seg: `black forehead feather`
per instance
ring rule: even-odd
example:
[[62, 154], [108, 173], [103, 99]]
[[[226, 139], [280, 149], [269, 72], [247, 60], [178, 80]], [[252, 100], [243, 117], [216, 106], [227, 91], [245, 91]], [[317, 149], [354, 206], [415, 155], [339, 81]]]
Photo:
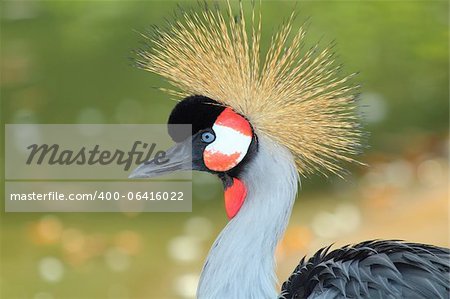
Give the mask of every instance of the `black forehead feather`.
[[212, 127], [216, 119], [225, 108], [225, 107], [214, 100], [204, 96], [194, 95], [185, 98], [176, 105], [170, 114], [168, 122], [169, 126], [168, 130], [170, 135], [175, 142], [179, 142], [185, 140], [189, 135], [185, 132], [180, 132], [180, 130], [175, 130], [171, 124], [192, 124], [192, 129], [191, 136], [201, 130]]

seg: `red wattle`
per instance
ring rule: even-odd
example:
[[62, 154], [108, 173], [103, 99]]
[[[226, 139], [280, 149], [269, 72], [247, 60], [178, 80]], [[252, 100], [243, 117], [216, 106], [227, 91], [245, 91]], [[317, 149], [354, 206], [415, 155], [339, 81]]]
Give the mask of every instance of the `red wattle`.
[[228, 218], [231, 219], [238, 213], [245, 199], [247, 192], [247, 190], [243, 182], [236, 178], [233, 178], [233, 182], [231, 186], [227, 187], [225, 190], [225, 207]]

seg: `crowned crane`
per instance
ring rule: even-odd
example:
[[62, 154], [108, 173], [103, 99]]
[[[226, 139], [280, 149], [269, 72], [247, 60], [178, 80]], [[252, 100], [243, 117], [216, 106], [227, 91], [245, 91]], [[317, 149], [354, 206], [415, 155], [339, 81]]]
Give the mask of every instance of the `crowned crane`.
[[[167, 151], [168, 163], [164, 164], [149, 161], [137, 167], [130, 176], [134, 178], [152, 177], [176, 170], [193, 170], [209, 172], [219, 177], [224, 187], [225, 208], [229, 221], [211, 247], [202, 271], [196, 297], [205, 299], [326, 298], [447, 298], [450, 284], [449, 273], [450, 250], [436, 246], [396, 241], [368, 241], [334, 250], [322, 249], [309, 259], [302, 259], [292, 275], [282, 286], [280, 295], [276, 290], [274, 251], [287, 226], [301, 177], [317, 172], [340, 173], [339, 161], [354, 162], [360, 146], [361, 131], [355, 109], [355, 87], [350, 82], [351, 75], [341, 76], [330, 47], [321, 50], [316, 46], [306, 52], [301, 49], [304, 43], [305, 29], [301, 28], [294, 32], [292, 17], [272, 38], [268, 52], [263, 56], [260, 51], [261, 29], [261, 14], [255, 14], [255, 8], [246, 20], [241, 2], [239, 18], [234, 19], [230, 3], [226, 13], [206, 7], [200, 12], [183, 12], [164, 29], [155, 28], [156, 35], [144, 36], [151, 43], [150, 48], [136, 52], [138, 67], [165, 77], [175, 87], [169, 92], [183, 100], [176, 104], [169, 118], [169, 133], [176, 144]], [[184, 134], [172, 129], [170, 124], [192, 124], [192, 131]]]

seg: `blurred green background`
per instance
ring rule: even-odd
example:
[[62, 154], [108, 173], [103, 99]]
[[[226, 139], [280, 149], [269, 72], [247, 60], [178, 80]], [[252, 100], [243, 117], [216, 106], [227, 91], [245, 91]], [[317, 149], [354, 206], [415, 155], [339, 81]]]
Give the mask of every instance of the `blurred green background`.
[[[308, 40], [312, 43], [322, 38], [323, 44], [336, 39], [339, 59], [347, 72], [361, 71], [357, 81], [362, 83], [361, 110], [366, 116], [366, 128], [370, 133], [368, 148], [360, 158], [369, 167], [351, 167], [352, 173], [344, 179], [305, 178], [286, 236], [277, 253], [280, 280], [284, 281], [302, 256], [333, 242], [338, 245], [374, 238], [396, 238], [448, 246], [449, 239], [448, 214], [449, 36], [448, 1], [303, 1], [296, 6], [300, 13], [296, 21], [300, 25], [310, 16]], [[1, 123], [164, 123], [174, 103], [153, 87], [168, 86], [159, 77], [131, 67], [128, 60], [131, 49], [139, 47], [139, 33], [153, 24], [161, 24], [171, 15], [178, 2], [133, 1], [26, 1], [1, 1]], [[139, 214], [101, 213], [7, 213], [1, 212], [1, 298], [51, 299], [56, 298], [193, 298], [203, 260], [214, 238], [227, 221], [224, 212], [221, 185], [217, 179], [205, 174], [194, 174], [194, 201], [192, 213], [143, 213]], [[263, 1], [262, 7], [265, 41], [290, 13], [296, 3], [289, 1]], [[195, 2], [180, 2], [182, 6], [196, 7]]]

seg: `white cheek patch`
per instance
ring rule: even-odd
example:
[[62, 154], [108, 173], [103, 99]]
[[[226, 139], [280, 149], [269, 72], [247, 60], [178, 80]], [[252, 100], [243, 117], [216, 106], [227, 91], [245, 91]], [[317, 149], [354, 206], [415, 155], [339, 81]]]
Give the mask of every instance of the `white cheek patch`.
[[230, 127], [218, 124], [214, 124], [212, 128], [216, 135], [215, 141], [206, 147], [204, 153], [204, 161], [206, 166], [210, 169], [216, 171], [227, 171], [239, 164], [245, 156], [248, 150], [252, 140], [252, 137]]
[[224, 154], [229, 155], [239, 152], [245, 154], [247, 151], [252, 139], [250, 136], [245, 135], [238, 131], [226, 126], [214, 124], [213, 129], [216, 135], [216, 141], [206, 147], [212, 151], [218, 151]]

